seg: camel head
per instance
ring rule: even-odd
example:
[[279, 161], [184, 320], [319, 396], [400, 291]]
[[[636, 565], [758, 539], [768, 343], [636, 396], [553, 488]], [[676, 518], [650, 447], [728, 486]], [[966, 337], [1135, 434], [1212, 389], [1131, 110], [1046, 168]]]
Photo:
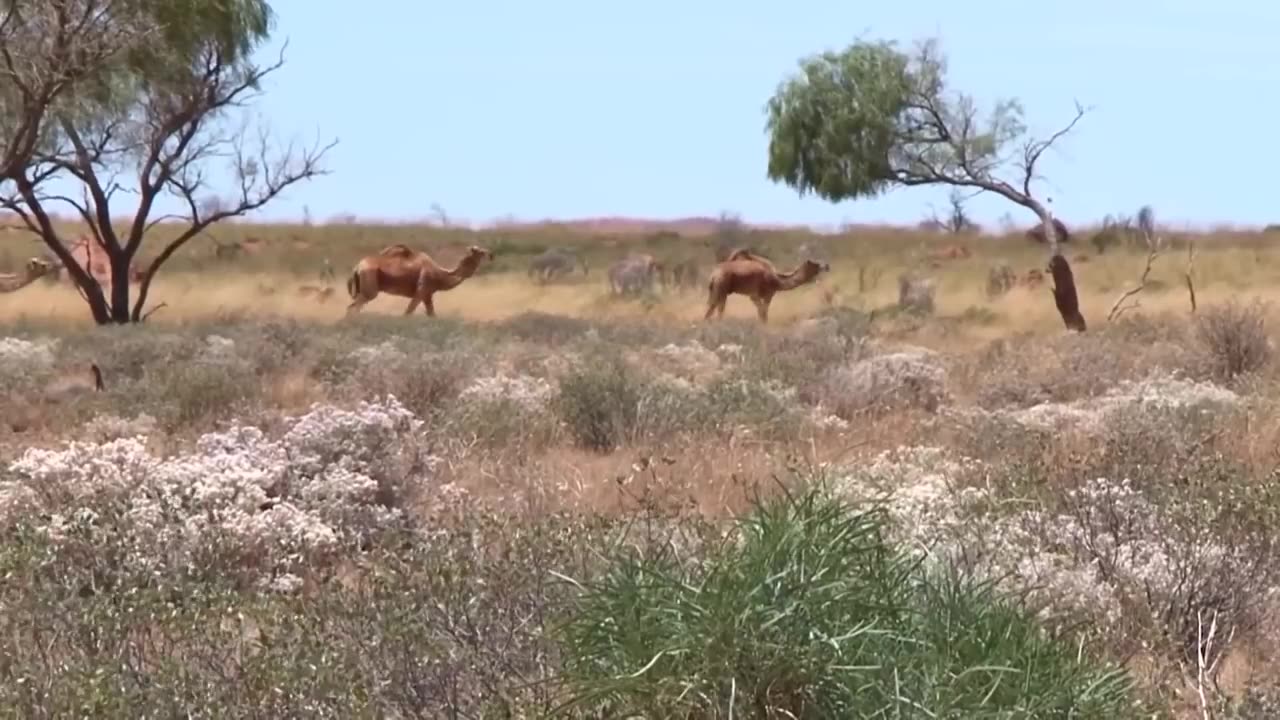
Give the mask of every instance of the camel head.
[[37, 278], [49, 273], [53, 270], [53, 266], [48, 262], [40, 258], [33, 257], [28, 260], [25, 266], [26, 273], [30, 277]]
[[830, 268], [829, 264], [825, 262], [821, 262], [811, 259], [805, 259], [791, 276], [803, 282], [807, 282], [816, 278], [823, 272], [829, 272]]
[[491, 263], [494, 259], [494, 254], [489, 250], [483, 247], [477, 246], [470, 246], [468, 249], [468, 257], [477, 261], [481, 259], [488, 259]]

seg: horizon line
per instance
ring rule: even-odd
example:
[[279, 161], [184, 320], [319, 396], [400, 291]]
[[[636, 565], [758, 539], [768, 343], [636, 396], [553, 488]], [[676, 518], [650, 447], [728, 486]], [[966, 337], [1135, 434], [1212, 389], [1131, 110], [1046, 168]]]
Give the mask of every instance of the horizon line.
[[[305, 212], [299, 215], [267, 218], [242, 216], [224, 219], [209, 228], [226, 223], [248, 226], [339, 226], [350, 225], [426, 227], [472, 231], [510, 230], [519, 231], [559, 228], [573, 231], [624, 234], [669, 231], [692, 235], [711, 233], [723, 222], [722, 217], [701, 215], [667, 217], [632, 215], [605, 215], [557, 218], [519, 219], [509, 214], [478, 221], [439, 213], [416, 216], [374, 217], [348, 212], [335, 213], [319, 220]], [[927, 220], [912, 222], [873, 221], [826, 223], [752, 221], [736, 214], [726, 214], [725, 218], [745, 229], [781, 232], [806, 232], [814, 234], [842, 234], [860, 230], [890, 230], [919, 231], [930, 230]], [[1201, 233], [1255, 233], [1273, 226], [1223, 221], [1193, 222], [1165, 222], [1157, 224], [1167, 231]], [[978, 223], [979, 235], [1003, 235], [1030, 230], [1039, 223]], [[30, 231], [19, 219], [10, 212], [0, 225], [5, 230]], [[1069, 229], [1101, 228], [1105, 218], [1066, 224]], [[79, 217], [50, 213], [50, 219], [57, 224], [83, 223]], [[134, 220], [132, 215], [113, 218], [113, 224], [126, 225]], [[156, 225], [180, 224], [179, 217]]]

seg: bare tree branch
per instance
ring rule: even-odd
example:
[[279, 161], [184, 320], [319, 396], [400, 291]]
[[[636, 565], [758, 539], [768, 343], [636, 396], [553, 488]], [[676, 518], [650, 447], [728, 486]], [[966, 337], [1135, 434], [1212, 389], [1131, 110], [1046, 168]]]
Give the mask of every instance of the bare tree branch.
[[[124, 0], [47, 0], [43, 3], [7, 3], [0, 13], [0, 186], [11, 183], [0, 196], [0, 208], [13, 212], [23, 229], [41, 238], [74, 280], [98, 323], [142, 321], [150, 285], [161, 266], [183, 245], [215, 223], [260, 209], [297, 182], [325, 173], [319, 162], [336, 141], [300, 150], [291, 144], [276, 153], [264, 128], [255, 136], [234, 116], [257, 97], [263, 79], [283, 66], [287, 41], [274, 61], [260, 66], [216, 35], [160, 54], [139, 66], [128, 52], [153, 49], [147, 41], [163, 30], [166, 21], [151, 7]], [[99, 281], [74, 258], [54, 227], [47, 208], [57, 202], [72, 208], [110, 260], [110, 281]], [[130, 302], [129, 278], [144, 240], [160, 223], [175, 220], [186, 226], [148, 263], [135, 304]], [[226, 202], [212, 202], [212, 165], [225, 158], [234, 166], [234, 192]], [[126, 194], [137, 197], [130, 224], [118, 234], [112, 224], [113, 200]], [[48, 186], [58, 179], [80, 184], [85, 198]], [[187, 211], [155, 213], [164, 198], [176, 199]], [[246, 38], [264, 38], [265, 21], [246, 31]], [[109, 283], [111, 299], [102, 294]]]
[[1159, 256], [1164, 243], [1163, 238], [1156, 233], [1152, 210], [1145, 206], [1140, 214], [1139, 226], [1148, 250], [1144, 268], [1137, 285], [1127, 290], [1114, 302], [1106, 320], [1110, 322], [1119, 317], [1126, 311], [1130, 309], [1136, 309], [1139, 305], [1137, 301], [1125, 306], [1126, 301], [1142, 292], [1146, 287], [1154, 262]]
[[1188, 239], [1187, 258], [1186, 267], [1184, 271], [1184, 279], [1189, 295], [1190, 309], [1193, 314], [1197, 311], [1197, 302], [1194, 282], [1195, 246], [1194, 240]]
[[199, 180], [185, 182], [178, 177], [170, 178], [168, 185], [181, 197], [188, 207], [187, 228], [167, 244], [151, 262], [142, 281], [133, 315], [140, 318], [148, 296], [152, 279], [168, 259], [188, 242], [210, 226], [225, 219], [242, 216], [264, 207], [291, 186], [308, 179], [328, 174], [320, 165], [323, 158], [337, 143], [337, 139], [322, 145], [319, 141], [300, 155], [291, 143], [281, 156], [273, 160], [268, 154], [269, 138], [264, 134], [259, 137], [257, 152], [250, 153], [243, 144], [243, 135], [235, 139], [236, 166], [240, 189], [239, 197], [229, 204], [221, 204], [210, 211], [203, 210], [198, 192], [204, 184]]
[[1140, 293], [1146, 288], [1153, 264], [1160, 254], [1153, 246], [1147, 254], [1145, 265], [1138, 282], [1135, 286], [1123, 292], [1117, 299], [1108, 313], [1107, 321], [1111, 322], [1121, 316], [1126, 310], [1138, 308], [1140, 304], [1136, 301], [1129, 305], [1125, 305], [1126, 301]]
[[1086, 113], [1086, 108], [1077, 100], [1075, 102], [1076, 114], [1068, 124], [1052, 134], [1045, 140], [1029, 140], [1024, 147], [1024, 156], [1020, 166], [1023, 172], [1022, 193], [1028, 197], [1032, 196], [1031, 185], [1034, 180], [1041, 179], [1036, 173], [1036, 165], [1042, 154], [1053, 146], [1057, 142], [1071, 132]]

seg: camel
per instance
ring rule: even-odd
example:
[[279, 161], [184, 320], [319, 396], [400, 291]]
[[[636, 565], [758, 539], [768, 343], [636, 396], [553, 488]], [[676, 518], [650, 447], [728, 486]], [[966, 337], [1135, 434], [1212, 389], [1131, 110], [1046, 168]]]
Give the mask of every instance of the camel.
[[0, 273], [0, 293], [12, 293], [21, 289], [53, 271], [53, 265], [39, 258], [30, 258], [26, 264], [22, 273]]
[[722, 317], [729, 294], [740, 294], [748, 296], [756, 306], [759, 319], [763, 323], [767, 323], [769, 306], [776, 292], [792, 290], [816, 279], [820, 273], [831, 270], [829, 264], [807, 259], [790, 272], [781, 273], [766, 259], [744, 249], [740, 249], [733, 252], [711, 272], [708, 287], [708, 306], [703, 319], [710, 319], [714, 313]]
[[470, 246], [466, 254], [453, 269], [444, 269], [426, 253], [414, 250], [402, 244], [388, 246], [376, 254], [364, 257], [355, 265], [347, 282], [348, 292], [353, 301], [347, 308], [347, 313], [357, 312], [380, 293], [410, 298], [410, 302], [403, 314], [410, 315], [420, 303], [429, 317], [435, 317], [433, 298], [434, 293], [451, 290], [473, 275], [483, 259], [493, 260], [494, 256], [487, 248]]

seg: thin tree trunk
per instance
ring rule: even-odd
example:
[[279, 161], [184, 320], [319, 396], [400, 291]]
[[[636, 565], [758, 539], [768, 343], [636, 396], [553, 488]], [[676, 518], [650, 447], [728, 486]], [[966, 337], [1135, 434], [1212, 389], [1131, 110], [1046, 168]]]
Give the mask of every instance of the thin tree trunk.
[[1054, 282], [1053, 294], [1056, 306], [1067, 328], [1077, 332], [1084, 332], [1087, 328], [1086, 322], [1079, 309], [1078, 297], [1072, 271], [1066, 259], [1060, 253], [1051, 257], [1049, 266]]
[[83, 283], [73, 273], [72, 277], [73, 281], [80, 289], [89, 308], [94, 321], [98, 325], [108, 325], [113, 322], [111, 312], [106, 298], [99, 283], [90, 276], [87, 284]]
[[129, 295], [129, 273], [130, 259], [126, 253], [122, 252], [111, 257], [110, 270], [112, 280], [111, 303], [111, 322], [118, 324], [126, 324], [131, 323]]
[[1079, 309], [1078, 294], [1071, 267], [1062, 253], [1061, 244], [1062, 240], [1058, 236], [1053, 216], [1046, 207], [1033, 200], [1032, 208], [1040, 218], [1050, 254], [1049, 267], [1054, 283], [1052, 290], [1056, 307], [1067, 329], [1079, 332], [1086, 332], [1087, 324]]

